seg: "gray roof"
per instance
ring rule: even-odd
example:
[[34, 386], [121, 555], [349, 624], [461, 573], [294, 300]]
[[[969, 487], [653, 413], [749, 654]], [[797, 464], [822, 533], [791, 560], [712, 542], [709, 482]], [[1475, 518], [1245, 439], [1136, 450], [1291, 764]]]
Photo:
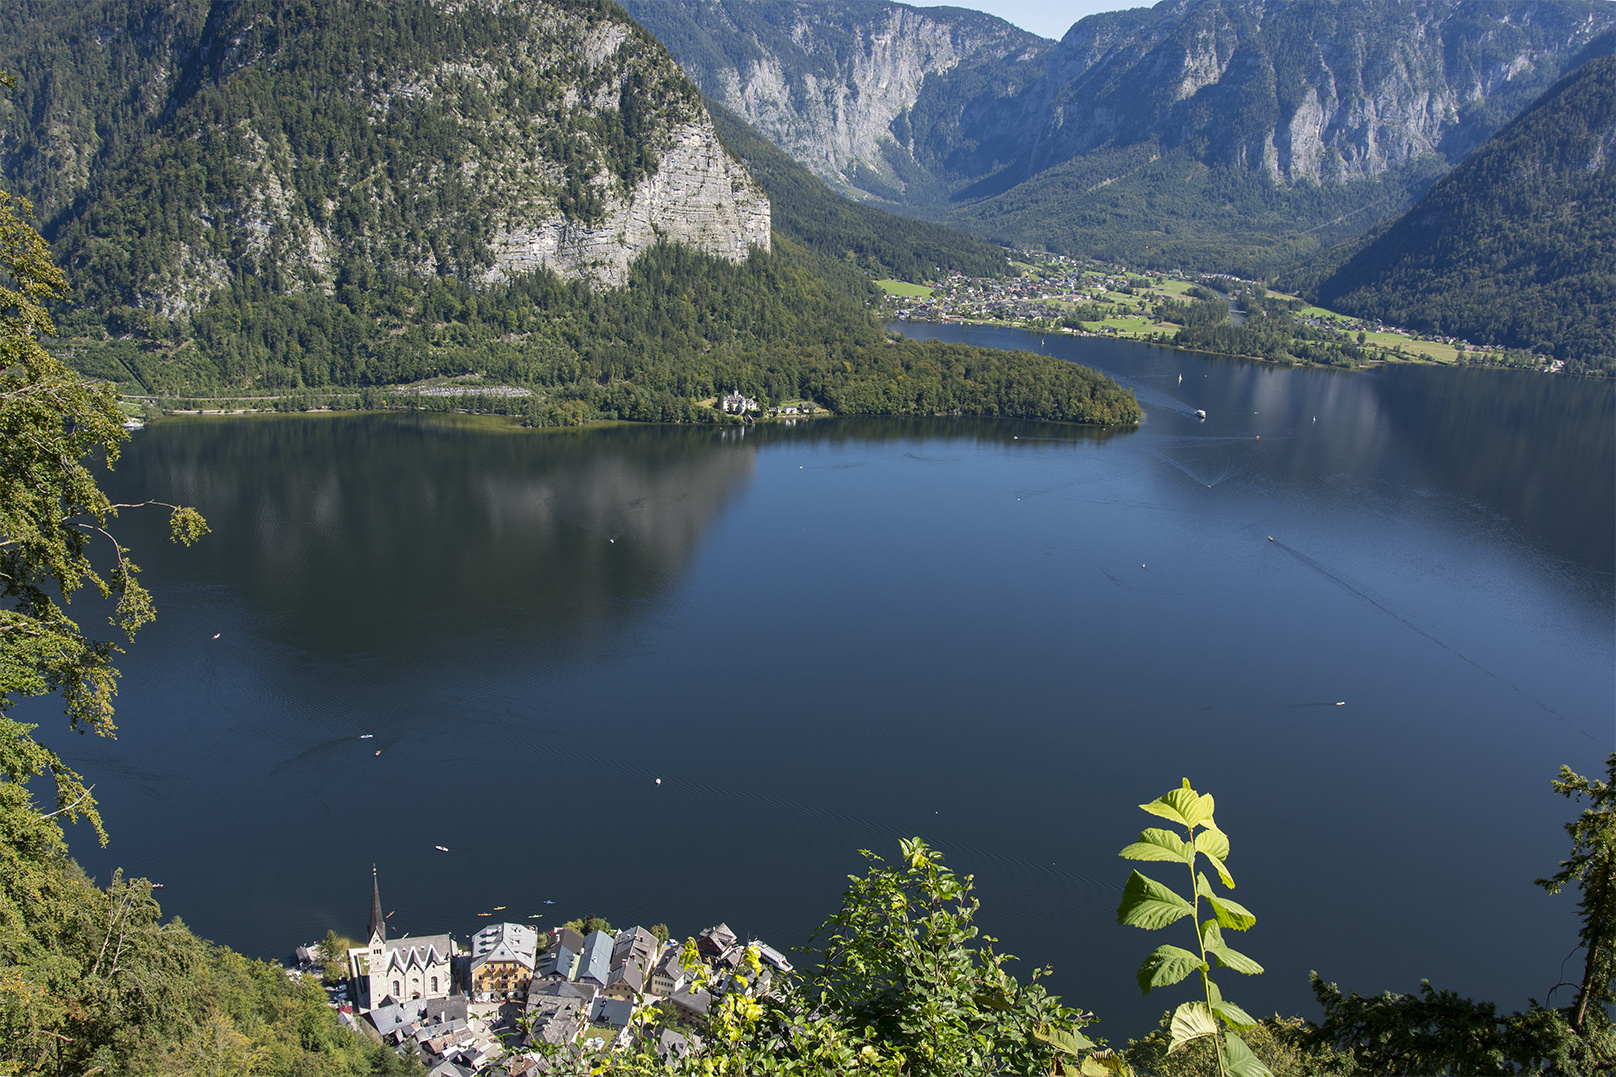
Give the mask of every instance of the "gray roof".
[[708, 1012], [711, 1002], [711, 994], [705, 989], [699, 989], [693, 992], [686, 988], [682, 988], [671, 996], [670, 1001], [675, 1007], [705, 1016]]
[[606, 1000], [601, 1004], [599, 1012], [599, 1020], [616, 1028], [622, 1028], [627, 1026], [634, 1011], [634, 1006], [632, 1002], [625, 1000]]
[[613, 937], [602, 931], [595, 931], [585, 942], [585, 948], [581, 955], [580, 969], [577, 979], [581, 981], [586, 979], [604, 986], [608, 979], [613, 941]]
[[565, 946], [558, 945], [543, 954], [539, 959], [536, 972], [541, 976], [558, 976], [565, 980], [570, 974], [576, 953]]
[[535, 968], [538, 935], [535, 929], [529, 926], [515, 923], [499, 923], [489, 925], [473, 935], [470, 967], [474, 971], [489, 961], [503, 961], [516, 963], [529, 970]]

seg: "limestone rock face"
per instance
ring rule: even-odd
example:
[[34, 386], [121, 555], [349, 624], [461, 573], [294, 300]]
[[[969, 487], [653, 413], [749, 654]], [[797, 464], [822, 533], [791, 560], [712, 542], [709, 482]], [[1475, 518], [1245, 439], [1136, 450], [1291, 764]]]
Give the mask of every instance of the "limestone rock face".
[[595, 223], [571, 221], [551, 216], [498, 232], [493, 242], [494, 262], [483, 278], [493, 281], [541, 268], [607, 285], [620, 285], [627, 281], [628, 266], [638, 254], [660, 240], [676, 241], [730, 261], [744, 261], [752, 247], [767, 251], [770, 244], [770, 206], [766, 197], [744, 169], [721, 149], [709, 122], [689, 122], [675, 132], [655, 174], [642, 178], [629, 193], [610, 202], [604, 219]]
[[625, 8], [673, 50], [705, 93], [739, 115], [833, 186], [857, 197], [871, 193], [865, 187], [902, 189], [905, 180], [893, 169], [892, 152], [906, 156], [912, 137], [907, 116], [927, 82], [964, 65], [972, 67], [1018, 58], [1028, 62], [1052, 44], [992, 16], [957, 8], [915, 8], [900, 4], [734, 0], [626, 0]]
[[1374, 177], [1423, 157], [1457, 161], [1551, 84], [1582, 51], [1616, 26], [1616, 4], [1588, 0], [1166, 0], [1152, 7], [1096, 14], [1076, 23], [1058, 44], [973, 13], [876, 3], [761, 3], [756, 0], [627, 0], [631, 13], [667, 43], [706, 93], [740, 114], [799, 161], [841, 186], [923, 208], [943, 194], [968, 201], [999, 193], [1050, 168], [1098, 152], [1153, 145], [1161, 153], [1185, 146], [1203, 163], [1255, 170], [1282, 184], [1350, 182]]

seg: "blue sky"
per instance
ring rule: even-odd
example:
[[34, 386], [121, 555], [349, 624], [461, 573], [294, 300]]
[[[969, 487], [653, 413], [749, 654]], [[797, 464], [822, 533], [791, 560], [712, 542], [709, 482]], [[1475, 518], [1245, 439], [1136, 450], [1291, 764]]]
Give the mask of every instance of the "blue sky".
[[[1085, 16], [1096, 12], [1150, 6], [1154, 0], [1028, 0], [952, 0], [951, 6], [966, 7], [991, 13], [1034, 33], [1056, 40], [1062, 38], [1071, 25]], [[931, 6], [937, 0], [905, 0], [918, 6]]]

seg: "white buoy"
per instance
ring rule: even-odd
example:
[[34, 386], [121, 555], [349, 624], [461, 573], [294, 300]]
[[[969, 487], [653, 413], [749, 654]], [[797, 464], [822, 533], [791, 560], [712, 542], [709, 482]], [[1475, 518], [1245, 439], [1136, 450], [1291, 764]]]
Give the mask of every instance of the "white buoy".
[[659, 777], [655, 779], [655, 784], [660, 786], [662, 783], [662, 779]]

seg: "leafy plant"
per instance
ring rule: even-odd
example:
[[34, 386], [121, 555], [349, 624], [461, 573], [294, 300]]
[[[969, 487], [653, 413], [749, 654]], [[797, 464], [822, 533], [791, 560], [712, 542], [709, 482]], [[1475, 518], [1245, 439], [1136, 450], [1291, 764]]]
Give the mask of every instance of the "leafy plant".
[[1273, 1077], [1234, 1029], [1248, 1029], [1258, 1024], [1241, 1007], [1224, 999], [1211, 974], [1213, 958], [1221, 966], [1249, 976], [1263, 972], [1261, 965], [1224, 943], [1223, 929], [1243, 931], [1254, 925], [1256, 917], [1242, 905], [1216, 894], [1198, 863], [1203, 856], [1211, 864], [1224, 887], [1232, 889], [1235, 884], [1225, 865], [1230, 853], [1229, 839], [1214, 822], [1214, 798], [1209, 794], [1197, 794], [1186, 777], [1179, 788], [1139, 807], [1186, 830], [1186, 838], [1164, 828], [1148, 828], [1118, 854], [1131, 860], [1179, 862], [1187, 867], [1191, 883], [1189, 899], [1137, 870], [1130, 874], [1118, 912], [1119, 923], [1149, 930], [1163, 929], [1189, 916], [1195, 932], [1197, 951], [1169, 944], [1159, 946], [1143, 961], [1136, 978], [1143, 992], [1181, 982], [1195, 972], [1200, 974], [1203, 998], [1179, 1005], [1170, 1022], [1169, 1054], [1202, 1037], [1210, 1037], [1217, 1049], [1218, 1073], [1238, 1077]]

